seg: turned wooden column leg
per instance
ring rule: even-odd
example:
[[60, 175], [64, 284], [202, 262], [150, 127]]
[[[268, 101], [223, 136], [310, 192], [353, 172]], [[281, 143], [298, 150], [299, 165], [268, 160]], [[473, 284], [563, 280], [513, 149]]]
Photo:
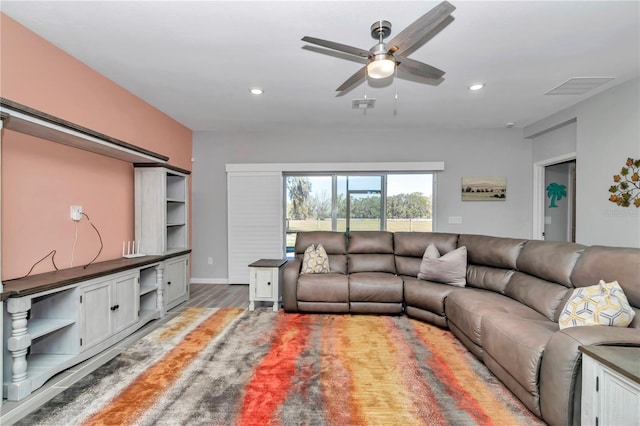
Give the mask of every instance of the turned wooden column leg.
[[28, 365], [26, 356], [31, 343], [31, 337], [28, 333], [28, 322], [27, 320], [28, 312], [31, 308], [31, 299], [11, 298], [7, 302], [7, 311], [11, 316], [11, 335], [7, 340], [7, 348], [12, 356], [11, 381], [8, 387], [7, 396], [7, 400], [16, 401], [22, 399], [31, 393], [31, 383], [28, 377], [27, 369]]
[[164, 304], [163, 283], [164, 269], [163, 265], [159, 265], [156, 269], [156, 275], [157, 295], [157, 299], [156, 301], [157, 305], [157, 309], [159, 309], [161, 317], [165, 317], [166, 311]]

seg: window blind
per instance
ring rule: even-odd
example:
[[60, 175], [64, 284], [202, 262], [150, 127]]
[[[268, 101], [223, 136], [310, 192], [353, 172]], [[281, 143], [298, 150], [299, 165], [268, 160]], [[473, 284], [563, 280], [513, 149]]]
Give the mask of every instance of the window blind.
[[261, 258], [284, 258], [283, 223], [283, 191], [282, 174], [278, 172], [227, 172], [228, 216], [228, 271], [230, 284], [247, 284], [249, 280], [249, 264]]

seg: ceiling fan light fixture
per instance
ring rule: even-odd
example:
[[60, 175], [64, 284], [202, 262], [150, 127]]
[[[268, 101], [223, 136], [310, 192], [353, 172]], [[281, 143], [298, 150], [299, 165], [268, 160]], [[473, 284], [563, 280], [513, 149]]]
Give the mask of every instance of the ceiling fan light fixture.
[[259, 95], [263, 94], [263, 90], [259, 88], [255, 87], [250, 89], [250, 93], [254, 95]]
[[484, 88], [485, 84], [483, 83], [477, 83], [469, 86], [468, 89], [472, 91], [476, 91], [481, 89]]
[[381, 79], [386, 78], [392, 75], [395, 71], [396, 63], [389, 54], [381, 54], [379, 55], [375, 55], [374, 59], [367, 65], [367, 73], [370, 78], [377, 79]]

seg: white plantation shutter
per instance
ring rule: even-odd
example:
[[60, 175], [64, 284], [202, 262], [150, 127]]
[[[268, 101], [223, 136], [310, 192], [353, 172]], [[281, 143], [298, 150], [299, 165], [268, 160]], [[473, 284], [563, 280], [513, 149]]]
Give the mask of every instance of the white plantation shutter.
[[230, 284], [245, 284], [249, 282], [249, 264], [261, 258], [284, 258], [283, 206], [283, 188], [281, 172], [227, 172], [228, 216], [228, 279]]

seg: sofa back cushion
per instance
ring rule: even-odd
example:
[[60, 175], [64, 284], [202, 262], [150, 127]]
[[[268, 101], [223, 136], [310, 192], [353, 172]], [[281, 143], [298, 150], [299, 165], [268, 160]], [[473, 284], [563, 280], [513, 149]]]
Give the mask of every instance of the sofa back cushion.
[[578, 259], [585, 248], [583, 245], [567, 242], [556, 242], [548, 241], [530, 240], [524, 246], [517, 260], [517, 270], [542, 279], [548, 281], [557, 283], [569, 288], [573, 287], [571, 280], [571, 273]]
[[523, 239], [517, 239], [477, 235], [461, 234], [458, 240], [458, 247], [463, 246], [467, 247], [468, 259], [468, 263], [506, 269], [516, 269], [516, 265], [517, 259], [521, 251], [527, 240]]
[[395, 274], [396, 272], [393, 250], [393, 233], [385, 231], [353, 231], [349, 233], [347, 250], [348, 254], [348, 273], [367, 272], [386, 272]]
[[537, 311], [552, 321], [557, 322], [567, 296], [571, 291], [568, 287], [517, 271], [512, 276], [507, 285], [504, 294]]
[[468, 263], [467, 278], [467, 286], [475, 287], [503, 293], [515, 269], [518, 256], [527, 240], [477, 235], [461, 234], [458, 239], [458, 247], [466, 246]]
[[313, 244], [316, 245], [320, 244], [324, 247], [329, 259], [330, 272], [343, 274], [347, 274], [347, 258], [346, 251], [347, 247], [345, 234], [340, 232], [322, 231], [313, 231], [309, 232], [298, 232], [295, 245], [295, 257], [302, 260], [306, 249]]
[[466, 279], [467, 285], [492, 291], [503, 294], [508, 283], [515, 271], [508, 269], [496, 268], [478, 265], [467, 265], [467, 275]]
[[422, 259], [426, 249], [430, 244], [434, 244], [441, 255], [443, 255], [457, 248], [458, 234], [423, 232], [396, 232], [393, 234], [396, 269], [399, 275], [403, 275], [417, 277]]
[[591, 246], [584, 249], [573, 270], [571, 276], [572, 283], [576, 287], [585, 287], [595, 285], [601, 280], [608, 282], [617, 281], [624, 292], [630, 304], [636, 311], [635, 318], [629, 327], [640, 328], [640, 266], [640, 249], [634, 248], [609, 247], [601, 246]]

